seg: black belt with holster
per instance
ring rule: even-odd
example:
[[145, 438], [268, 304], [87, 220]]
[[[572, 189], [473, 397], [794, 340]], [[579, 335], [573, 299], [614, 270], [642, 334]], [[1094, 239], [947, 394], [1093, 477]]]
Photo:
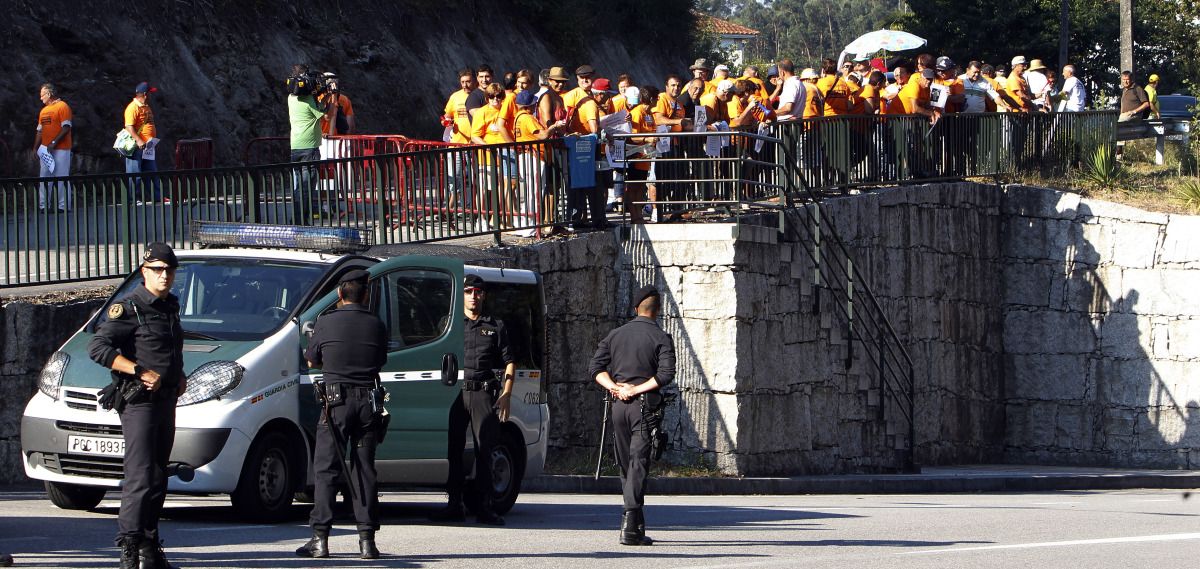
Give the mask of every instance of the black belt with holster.
[[489, 380], [464, 380], [462, 383], [462, 391], [490, 391], [494, 392], [500, 390], [500, 381], [493, 379]]

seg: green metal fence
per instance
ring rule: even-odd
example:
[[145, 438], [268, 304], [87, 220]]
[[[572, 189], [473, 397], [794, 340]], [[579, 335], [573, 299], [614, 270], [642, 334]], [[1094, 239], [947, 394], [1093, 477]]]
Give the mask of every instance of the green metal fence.
[[[131, 174], [79, 175], [60, 178], [0, 179], [0, 286], [76, 281], [121, 276], [133, 270], [144, 245], [161, 240], [177, 247], [192, 248], [187, 227], [194, 220], [353, 227], [367, 231], [375, 244], [398, 243], [490, 234], [498, 238], [502, 231], [529, 231], [564, 219], [566, 152], [562, 144], [550, 141], [474, 147], [441, 147], [417, 151], [304, 163]], [[59, 191], [67, 195], [66, 209], [58, 210]]]

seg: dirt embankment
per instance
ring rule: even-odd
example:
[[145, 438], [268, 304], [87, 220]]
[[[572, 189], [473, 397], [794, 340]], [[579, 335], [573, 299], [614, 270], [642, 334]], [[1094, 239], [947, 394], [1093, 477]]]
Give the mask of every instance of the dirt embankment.
[[[124, 168], [111, 146], [136, 83], [147, 80], [161, 89], [152, 100], [160, 136], [170, 149], [179, 139], [208, 137], [215, 141], [217, 165], [240, 165], [242, 145], [253, 137], [288, 134], [283, 80], [294, 62], [303, 62], [340, 74], [343, 92], [352, 98], [360, 132], [439, 136], [438, 116], [448, 94], [456, 88], [456, 69], [486, 62], [499, 71], [590, 63], [610, 78], [624, 71], [659, 82], [668, 72], [686, 70], [687, 53], [665, 56], [618, 39], [622, 26], [610, 17], [611, 35], [601, 26], [582, 23], [592, 40], [569, 61], [532, 19], [523, 16], [537, 0], [482, 2], [463, 0], [374, 0], [294, 3], [257, 0], [129, 0], [119, 3], [54, 0], [8, 0], [3, 41], [8, 47], [0, 63], [5, 81], [0, 84], [0, 108], [5, 109], [0, 135], [10, 148], [7, 156], [0, 157], [0, 171], [9, 157], [14, 171], [0, 174], [37, 175], [31, 150], [41, 82], [56, 82], [75, 114], [75, 156], [72, 173], [115, 172]], [[170, 168], [173, 161], [168, 151], [160, 168]]]

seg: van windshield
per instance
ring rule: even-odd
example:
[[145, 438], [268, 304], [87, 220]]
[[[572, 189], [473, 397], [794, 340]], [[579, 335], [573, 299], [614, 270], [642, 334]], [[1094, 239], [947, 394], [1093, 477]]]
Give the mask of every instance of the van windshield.
[[[318, 282], [328, 267], [324, 265], [272, 260], [231, 258], [215, 259], [190, 258], [181, 260], [171, 292], [179, 297], [181, 323], [187, 337], [193, 339], [236, 340], [260, 340], [277, 330], [298, 308], [298, 304]], [[133, 278], [124, 283], [114, 298], [122, 298], [143, 284], [141, 278]], [[106, 311], [102, 310], [97, 325], [107, 318]]]

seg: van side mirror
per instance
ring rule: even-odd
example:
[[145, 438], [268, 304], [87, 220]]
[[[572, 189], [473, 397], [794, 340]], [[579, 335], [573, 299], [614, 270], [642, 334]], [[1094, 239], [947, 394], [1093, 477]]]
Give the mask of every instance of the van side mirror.
[[311, 339], [312, 336], [315, 330], [315, 321], [306, 321], [301, 324], [301, 333], [307, 338]]
[[455, 386], [458, 380], [459, 366], [455, 353], [447, 353], [443, 356], [441, 372], [441, 380], [444, 385], [449, 386]]

